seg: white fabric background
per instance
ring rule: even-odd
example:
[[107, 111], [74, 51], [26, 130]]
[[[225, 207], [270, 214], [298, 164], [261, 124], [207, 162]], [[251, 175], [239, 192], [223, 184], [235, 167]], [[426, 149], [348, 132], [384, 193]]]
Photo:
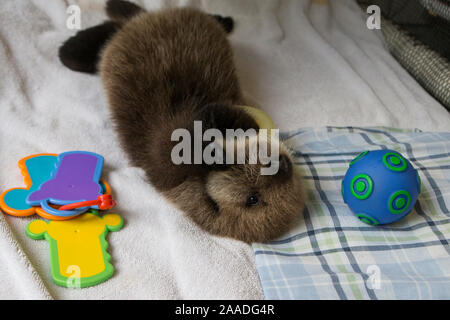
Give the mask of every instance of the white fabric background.
[[[24, 235], [25, 226], [33, 218], [19, 218], [0, 215], [0, 298], [65, 298], [96, 299], [101, 298], [145, 299], [150, 298], [220, 299], [263, 298], [251, 248], [241, 242], [211, 236], [201, 231], [146, 184], [141, 170], [130, 166], [118, 145], [110, 123], [101, 84], [98, 77], [73, 72], [63, 67], [57, 58], [57, 51], [60, 44], [76, 31], [66, 29], [67, 4], [79, 4], [82, 10], [82, 29], [94, 25], [104, 20], [103, 1], [23, 0], [3, 0], [0, 4], [0, 189], [24, 185], [16, 162], [27, 155], [44, 152], [59, 153], [72, 150], [87, 150], [102, 154], [106, 161], [103, 177], [109, 182], [119, 203], [116, 212], [122, 215], [126, 222], [124, 229], [109, 235], [110, 251], [116, 272], [113, 278], [102, 284], [88, 289], [76, 290], [58, 287], [51, 282], [47, 242], [30, 240]], [[415, 127], [425, 130], [449, 130], [450, 114], [411, 78], [386, 51], [378, 31], [368, 30], [365, 26], [365, 15], [352, 1], [268, 0], [160, 1], [139, 1], [149, 10], [170, 5], [192, 5], [213, 13], [233, 16], [237, 26], [231, 36], [242, 85], [251, 103], [260, 106], [271, 115], [282, 130], [313, 126], [336, 125]]]

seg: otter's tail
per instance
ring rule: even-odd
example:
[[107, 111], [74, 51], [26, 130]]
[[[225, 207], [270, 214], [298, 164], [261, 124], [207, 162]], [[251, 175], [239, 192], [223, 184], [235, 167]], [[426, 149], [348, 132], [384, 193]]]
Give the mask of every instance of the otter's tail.
[[97, 65], [100, 59], [100, 54], [107, 41], [119, 30], [122, 24], [144, 10], [138, 6], [130, 2], [121, 0], [109, 0], [106, 5], [106, 12], [111, 21], [107, 21], [102, 24], [80, 31], [75, 35], [65, 41], [59, 49], [59, 56], [60, 60], [65, 66], [74, 71], [89, 73], [93, 74], [97, 72]]

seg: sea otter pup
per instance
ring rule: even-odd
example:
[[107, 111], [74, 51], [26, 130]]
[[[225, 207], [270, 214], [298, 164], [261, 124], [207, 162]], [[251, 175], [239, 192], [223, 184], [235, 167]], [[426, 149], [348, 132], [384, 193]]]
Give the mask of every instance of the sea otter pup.
[[[172, 148], [178, 143], [170, 138], [175, 129], [183, 128], [193, 133], [195, 120], [201, 121], [203, 131], [214, 128], [225, 134], [226, 129], [259, 129], [255, 120], [242, 109], [234, 106], [245, 103], [236, 73], [232, 51], [226, 36], [233, 26], [233, 20], [227, 17], [213, 16], [191, 8], [164, 9], [157, 12], [147, 12], [136, 5], [123, 0], [109, 0], [106, 9], [110, 21], [79, 32], [63, 44], [59, 52], [61, 62], [72, 70], [100, 74], [120, 141], [132, 164], [144, 169], [150, 183], [203, 229], [215, 235], [230, 237], [250, 243], [271, 240], [281, 235], [302, 213], [304, 205], [304, 196], [301, 179], [286, 148], [280, 143], [278, 172], [273, 175], [260, 175], [260, 169], [265, 166], [258, 160], [256, 164], [174, 164], [171, 157]], [[252, 137], [244, 143], [246, 159], [250, 156], [249, 146], [257, 142], [258, 138]]]

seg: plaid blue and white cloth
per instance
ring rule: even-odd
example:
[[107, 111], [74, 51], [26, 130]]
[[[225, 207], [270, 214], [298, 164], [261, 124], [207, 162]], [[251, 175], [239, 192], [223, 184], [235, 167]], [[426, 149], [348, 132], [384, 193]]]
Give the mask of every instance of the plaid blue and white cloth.
[[[307, 202], [303, 217], [289, 233], [275, 242], [253, 244], [257, 267], [266, 299], [450, 299], [450, 133], [432, 133], [415, 130], [403, 130], [384, 128], [328, 127], [324, 129], [305, 129], [284, 134], [283, 138], [294, 151], [296, 163], [304, 173], [307, 195]], [[351, 160], [364, 150], [394, 149], [409, 159], [418, 171], [422, 182], [422, 191], [412, 212], [405, 218], [392, 224], [380, 226], [366, 225], [355, 217], [341, 197], [340, 185]]]

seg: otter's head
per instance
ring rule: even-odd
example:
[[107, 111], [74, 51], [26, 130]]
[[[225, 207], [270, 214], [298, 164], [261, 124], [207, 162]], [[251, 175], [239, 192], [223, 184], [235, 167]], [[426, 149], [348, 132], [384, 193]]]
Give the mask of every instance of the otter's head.
[[[256, 143], [254, 139], [245, 144], [245, 163], [226, 165], [217, 170], [210, 171], [203, 182], [204, 199], [208, 202], [210, 210], [203, 210], [198, 206], [192, 210], [186, 210], [189, 216], [200, 226], [212, 234], [229, 237], [247, 242], [259, 242], [272, 240], [286, 232], [291, 225], [297, 221], [303, 212], [304, 204], [304, 192], [302, 188], [302, 178], [294, 165], [290, 154], [283, 144], [279, 144], [279, 156], [273, 157], [270, 163], [263, 163], [258, 155], [256, 163], [249, 163], [251, 151], [249, 145]], [[273, 174], [262, 174], [262, 170], [270, 167], [279, 167]]]

